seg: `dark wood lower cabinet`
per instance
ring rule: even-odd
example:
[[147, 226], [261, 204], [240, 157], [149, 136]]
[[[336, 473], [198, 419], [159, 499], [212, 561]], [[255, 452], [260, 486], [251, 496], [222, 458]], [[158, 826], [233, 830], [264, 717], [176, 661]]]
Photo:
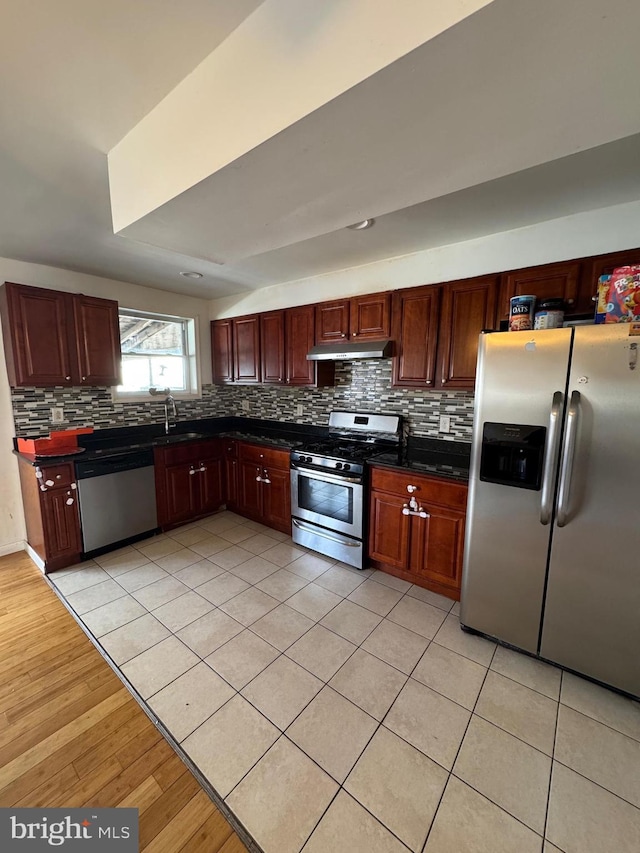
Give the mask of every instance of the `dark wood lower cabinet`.
[[42, 561], [46, 572], [72, 565], [80, 560], [82, 548], [74, 467], [70, 462], [53, 466], [35, 466], [19, 456], [19, 468], [28, 543]]
[[155, 460], [156, 488], [158, 511], [158, 523], [161, 528], [167, 529], [214, 512], [224, 504], [224, 481], [223, 444], [220, 439], [215, 438], [205, 441], [191, 442], [172, 446], [156, 448], [154, 452]]
[[[371, 564], [377, 568], [454, 599], [459, 599], [461, 580], [467, 493], [466, 485], [398, 470], [373, 467], [371, 480], [369, 552]], [[426, 513], [426, 517], [403, 514], [403, 508], [410, 508], [411, 497], [415, 498], [417, 509]]]
[[289, 452], [259, 445], [254, 445], [244, 442], [238, 442], [237, 484], [237, 502], [235, 509], [238, 513], [285, 533], [291, 533], [290, 476], [289, 461]]

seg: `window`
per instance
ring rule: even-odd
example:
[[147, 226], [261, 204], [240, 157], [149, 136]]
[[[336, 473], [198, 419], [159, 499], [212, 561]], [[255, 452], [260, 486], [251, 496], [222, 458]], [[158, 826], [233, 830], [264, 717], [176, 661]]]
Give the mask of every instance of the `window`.
[[116, 388], [115, 397], [122, 399], [149, 399], [149, 388], [168, 389], [175, 395], [196, 395], [198, 391], [196, 368], [195, 323], [193, 319], [154, 314], [121, 308], [119, 312], [119, 321], [122, 357], [122, 384]]

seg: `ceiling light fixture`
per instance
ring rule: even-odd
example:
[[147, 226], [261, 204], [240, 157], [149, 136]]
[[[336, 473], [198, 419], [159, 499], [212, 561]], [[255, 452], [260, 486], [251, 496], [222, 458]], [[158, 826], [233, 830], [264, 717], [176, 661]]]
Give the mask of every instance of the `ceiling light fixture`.
[[196, 279], [201, 279], [203, 276], [203, 274], [198, 272], [192, 271], [180, 271], [180, 275], [187, 278]]
[[369, 218], [351, 225], [347, 226], [348, 229], [358, 231], [367, 229], [372, 227], [375, 223], [375, 219]]

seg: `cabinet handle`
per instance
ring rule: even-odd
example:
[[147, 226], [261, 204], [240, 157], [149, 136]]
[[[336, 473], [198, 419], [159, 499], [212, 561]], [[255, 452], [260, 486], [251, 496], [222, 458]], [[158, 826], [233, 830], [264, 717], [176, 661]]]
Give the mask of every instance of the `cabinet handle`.
[[56, 479], [61, 479], [62, 477], [62, 475], [58, 474], [57, 476], [56, 474]]
[[271, 480], [269, 478], [269, 474], [267, 469], [263, 469], [263, 477], [262, 481], [266, 484], [271, 484]]
[[82, 376], [82, 381], [86, 381], [87, 376], [86, 378], [86, 376]]
[[190, 468], [189, 475], [195, 475], [196, 471], [194, 467], [193, 466]]
[[402, 514], [408, 516], [415, 516], [423, 518], [429, 518], [430, 514], [424, 510], [423, 506], [419, 506], [416, 498], [413, 496], [408, 504], [403, 504]]
[[75, 490], [77, 489], [77, 485], [75, 482], [70, 484], [70, 488], [73, 490]]
[[407, 487], [406, 488], [408, 493], [412, 494], [419, 489], [418, 488], [418, 487], [414, 485], [407, 485]]
[[55, 484], [53, 480], [49, 479], [48, 478], [45, 482], [45, 485], [49, 487], [54, 486]]
[[346, 333], [342, 333], [341, 336], [341, 338], [345, 338], [347, 336]]
[[257, 482], [263, 482], [263, 478], [259, 475], [255, 478]]
[[71, 380], [71, 376], [66, 376], [65, 379], [66, 381], [70, 381]]
[[201, 466], [198, 470], [200, 472], [206, 472], [206, 470], [207, 470], [205, 466]]
[[70, 506], [73, 505], [74, 501], [74, 499], [75, 498], [71, 497], [71, 493], [69, 490], [67, 493], [68, 496], [66, 501], [66, 505]]
[[40, 489], [41, 491], [46, 492], [48, 490], [46, 486], [44, 484], [40, 484]]

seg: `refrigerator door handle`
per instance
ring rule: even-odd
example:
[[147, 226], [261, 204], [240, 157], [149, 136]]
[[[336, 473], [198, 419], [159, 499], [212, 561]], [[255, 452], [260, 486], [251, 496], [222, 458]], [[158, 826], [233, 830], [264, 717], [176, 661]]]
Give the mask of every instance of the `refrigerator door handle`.
[[558, 495], [557, 518], [558, 527], [564, 527], [568, 521], [569, 504], [573, 466], [576, 444], [581, 397], [580, 392], [574, 390], [571, 395], [567, 417], [567, 422], [561, 467]]
[[555, 478], [555, 474], [558, 456], [562, 409], [564, 402], [564, 396], [561, 391], [556, 391], [553, 396], [549, 419], [547, 452], [544, 464], [542, 483], [540, 519], [541, 525], [549, 525], [552, 515]]

